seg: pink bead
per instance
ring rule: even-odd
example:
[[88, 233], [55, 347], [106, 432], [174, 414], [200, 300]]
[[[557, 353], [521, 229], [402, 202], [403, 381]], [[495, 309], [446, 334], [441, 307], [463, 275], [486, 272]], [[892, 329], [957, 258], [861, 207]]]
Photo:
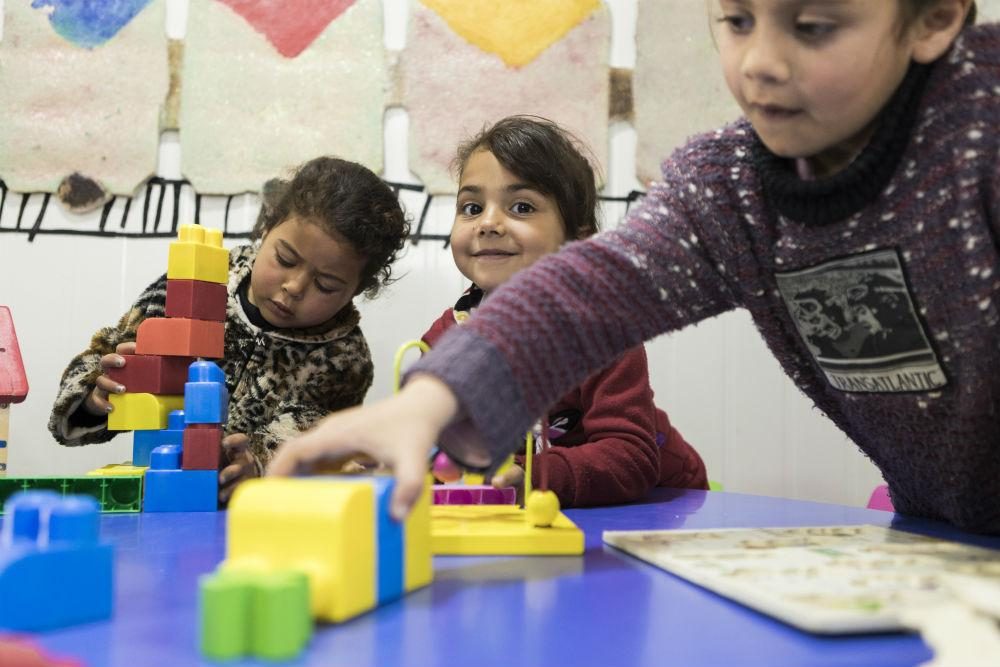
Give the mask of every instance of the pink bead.
[[448, 483], [457, 482], [462, 476], [462, 472], [450, 459], [444, 452], [439, 452], [436, 456], [433, 463], [432, 470], [435, 477], [443, 482]]

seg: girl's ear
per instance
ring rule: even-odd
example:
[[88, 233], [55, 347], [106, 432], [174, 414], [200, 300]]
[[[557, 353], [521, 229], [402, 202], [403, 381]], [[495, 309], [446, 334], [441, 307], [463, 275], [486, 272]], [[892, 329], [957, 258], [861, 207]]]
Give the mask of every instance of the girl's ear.
[[909, 29], [910, 37], [912, 41], [912, 60], [922, 64], [928, 64], [938, 59], [948, 50], [965, 24], [966, 17], [970, 10], [973, 0], [937, 0], [934, 4], [922, 12]]

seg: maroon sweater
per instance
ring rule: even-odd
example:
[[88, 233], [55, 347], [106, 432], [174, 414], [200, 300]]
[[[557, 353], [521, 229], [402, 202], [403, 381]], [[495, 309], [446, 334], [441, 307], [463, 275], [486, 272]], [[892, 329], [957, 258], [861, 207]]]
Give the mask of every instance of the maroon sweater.
[[[604, 505], [639, 500], [654, 486], [707, 489], [707, 480], [703, 460], [670, 423], [667, 415], [654, 404], [644, 347], [640, 345], [628, 351], [606, 368], [593, 374], [548, 409], [548, 434], [551, 447], [535, 457], [531, 484], [537, 487], [541, 484], [543, 469], [548, 488], [556, 493], [562, 507]], [[453, 308], [446, 310], [421, 339], [433, 347], [445, 332], [457, 324], [456, 310], [460, 319], [479, 303], [471, 303], [468, 292]]]
[[463, 413], [441, 438], [441, 447], [468, 465], [488, 467], [511, 451], [518, 436], [559, 396], [639, 342], [739, 307], [749, 310], [762, 336], [793, 382], [881, 468], [899, 512], [943, 519], [968, 529], [1000, 533], [1000, 146], [1000, 25], [967, 28], [947, 55], [930, 68], [915, 68], [881, 115], [870, 144], [850, 167], [826, 180], [799, 182], [792, 164], [768, 153], [745, 120], [691, 140], [663, 164], [663, 177], [617, 229], [564, 248], [511, 278], [461, 327], [454, 328], [410, 371], [436, 374], [458, 395]]

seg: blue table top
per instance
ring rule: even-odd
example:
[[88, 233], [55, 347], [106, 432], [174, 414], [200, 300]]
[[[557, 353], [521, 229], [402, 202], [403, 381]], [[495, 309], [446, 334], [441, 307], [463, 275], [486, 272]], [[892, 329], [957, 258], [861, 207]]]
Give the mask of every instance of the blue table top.
[[[732, 493], [658, 489], [644, 503], [565, 512], [586, 533], [586, 551], [583, 557], [436, 557], [433, 585], [339, 626], [318, 626], [308, 651], [291, 665], [443, 665], [647, 665], [851, 665], [912, 666], [928, 660], [932, 654], [918, 636], [900, 634], [836, 637], [811, 636], [696, 586], [602, 544], [602, 530], [873, 524], [894, 527], [1000, 549], [1000, 539], [966, 535], [941, 524], [908, 519], [873, 510]], [[212, 570], [224, 556], [225, 513], [104, 515], [101, 536], [117, 545], [114, 620], [42, 634], [37, 641], [51, 651], [83, 659], [91, 667], [149, 667], [203, 664], [197, 652], [196, 578]], [[263, 663], [246, 661], [227, 664], [254, 665]]]

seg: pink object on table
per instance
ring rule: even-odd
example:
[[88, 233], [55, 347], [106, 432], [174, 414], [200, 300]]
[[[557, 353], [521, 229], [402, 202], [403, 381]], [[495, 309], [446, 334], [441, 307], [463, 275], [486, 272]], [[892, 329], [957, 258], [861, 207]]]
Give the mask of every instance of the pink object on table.
[[867, 508], [872, 509], [894, 512], [894, 506], [889, 495], [887, 485], [878, 485], [873, 491], [867, 504]]
[[462, 478], [462, 470], [443, 452], [439, 452], [435, 457], [433, 462], [432, 471], [436, 479], [449, 483], [456, 482]]
[[486, 485], [439, 484], [433, 486], [433, 503], [444, 505], [503, 505], [516, 503], [516, 490], [512, 487], [499, 489]]

